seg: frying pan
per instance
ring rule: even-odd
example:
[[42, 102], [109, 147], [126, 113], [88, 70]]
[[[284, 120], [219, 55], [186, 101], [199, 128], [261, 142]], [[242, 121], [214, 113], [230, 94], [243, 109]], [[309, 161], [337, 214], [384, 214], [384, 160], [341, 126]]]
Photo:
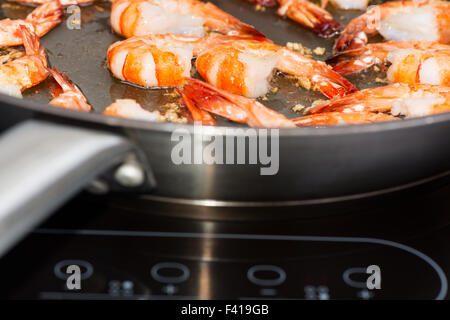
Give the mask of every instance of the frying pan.
[[[46, 105], [51, 98], [47, 92], [52, 80], [48, 80], [40, 85], [27, 91], [23, 100], [0, 95], [1, 110], [0, 125], [3, 130], [0, 141], [0, 253], [5, 252], [11, 245], [68, 199], [90, 183], [97, 186], [96, 190], [128, 192], [136, 192], [136, 199], [174, 199], [208, 204], [272, 205], [296, 205], [328, 202], [368, 196], [403, 188], [446, 174], [450, 167], [450, 113], [389, 123], [340, 127], [283, 129], [279, 131], [279, 172], [274, 175], [261, 175], [259, 166], [249, 164], [223, 165], [218, 164], [176, 165], [171, 159], [171, 151], [178, 142], [171, 140], [172, 131], [182, 128], [193, 135], [194, 126], [181, 124], [149, 122], [106, 117], [96, 113], [84, 113], [61, 109]], [[47, 49], [50, 63], [64, 72], [82, 89], [98, 113], [117, 98], [134, 98], [148, 109], [156, 108], [168, 100], [167, 90], [147, 90], [130, 86], [114, 79], [105, 68], [106, 47], [120, 38], [111, 33], [108, 23], [110, 3], [100, 3], [82, 9], [81, 30], [70, 30], [62, 24], [41, 39]], [[275, 17], [274, 10], [255, 12], [252, 5], [240, 0], [214, 1], [212, 2], [246, 22], [254, 25], [277, 43], [284, 44], [288, 41], [299, 42], [310, 48], [321, 46], [330, 49], [334, 41], [322, 39], [295, 23]], [[319, 93], [312, 93], [295, 87], [282, 77], [278, 77], [279, 92], [263, 103], [292, 118], [296, 116], [290, 108], [294, 103], [320, 98]], [[227, 128], [236, 125], [222, 119], [219, 126], [210, 128], [203, 127], [200, 132], [207, 137], [218, 135], [236, 138], [241, 134], [225, 132]], [[2, 6], [4, 16], [15, 18], [24, 16], [31, 8]], [[333, 12], [334, 16], [344, 22], [361, 12]], [[351, 79], [361, 88], [370, 86], [370, 74], [366, 74], [364, 79]]]

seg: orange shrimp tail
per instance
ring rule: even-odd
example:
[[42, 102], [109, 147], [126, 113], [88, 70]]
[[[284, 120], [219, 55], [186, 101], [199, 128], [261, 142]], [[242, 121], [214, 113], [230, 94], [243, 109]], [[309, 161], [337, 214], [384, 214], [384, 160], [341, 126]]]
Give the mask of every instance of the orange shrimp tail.
[[224, 90], [219, 89], [207, 83], [191, 78], [187, 78], [184, 90], [187, 96], [191, 99], [201, 108], [236, 122], [244, 122], [253, 127], [269, 127], [273, 128], [288, 127], [293, 127], [294, 125], [291, 121], [284, 116], [268, 108], [256, 101], [248, 98], [230, 93]]
[[67, 109], [88, 112], [92, 110], [92, 107], [88, 103], [86, 98], [78, 87], [66, 76], [57, 69], [55, 68], [51, 69], [47, 68], [48, 71], [60, 86], [63, 92], [57, 96], [51, 101], [48, 103], [51, 105]]
[[181, 95], [183, 104], [186, 106], [190, 113], [194, 122], [200, 122], [204, 125], [209, 125], [213, 126], [217, 124], [215, 120], [210, 113], [204, 110], [200, 109], [195, 106], [193, 101], [184, 94], [184, 92], [179, 90], [180, 89], [176, 88], [176, 91]]
[[343, 32], [336, 42], [334, 49], [339, 52], [340, 51], [349, 50], [358, 48], [362, 47], [368, 43], [368, 38], [366, 33], [362, 31], [355, 34], [347, 33]]
[[211, 3], [205, 3], [199, 2], [196, 7], [197, 10], [201, 11], [206, 19], [205, 25], [212, 31], [216, 31], [220, 33], [231, 35], [250, 35], [256, 37], [265, 38], [265, 35], [257, 30], [253, 27], [243, 22], [231, 15], [223, 11]]
[[334, 71], [342, 75], [346, 75], [355, 73], [360, 72], [378, 63], [376, 57], [372, 56], [367, 56], [362, 59], [356, 59], [369, 50], [365, 47], [358, 48], [344, 51], [343, 51], [334, 55], [326, 60], [326, 63], [332, 66]]
[[72, 82], [67, 76], [62, 73], [55, 67], [52, 69], [48, 68], [48, 70], [52, 76], [59, 85], [62, 88], [63, 92], [72, 91], [79, 91], [79, 90]]
[[39, 37], [35, 34], [31, 32], [28, 28], [22, 25], [21, 24], [20, 28], [23, 44], [27, 55], [30, 56], [35, 56], [41, 58], [42, 62], [45, 66], [47, 65], [47, 61], [44, 47], [41, 45]]
[[338, 34], [341, 29], [341, 27], [340, 23], [333, 19], [323, 18], [321, 20], [319, 15], [316, 18], [320, 19], [320, 22], [320, 23], [315, 24], [314, 28], [312, 30], [319, 36], [323, 38], [329, 38], [334, 36]]
[[358, 90], [357, 88], [352, 85], [349, 81], [345, 79], [340, 81], [339, 85], [337, 86], [336, 87], [336, 82], [326, 78], [321, 78], [315, 85], [320, 92], [329, 98], [338, 97], [342, 97], [348, 94]]
[[57, 0], [49, 2], [45, 3], [37, 8], [33, 11], [27, 16], [26, 21], [33, 23], [37, 34], [40, 38], [61, 22], [64, 15], [64, 11], [61, 3]]
[[339, 22], [337, 22], [329, 12], [313, 3], [306, 0], [279, 0], [281, 6], [278, 12], [280, 16], [286, 15], [290, 18], [300, 23], [314, 31], [319, 36], [325, 38], [331, 37], [339, 33], [341, 26]]
[[[406, 94], [417, 89], [418, 85], [413, 85], [409, 86], [405, 84], [398, 83], [380, 87], [361, 90], [345, 96], [343, 97], [337, 97], [329, 100], [324, 103], [309, 110], [309, 114], [313, 114], [327, 112], [341, 112], [345, 110], [345, 112], [360, 112], [364, 111], [377, 112], [386, 112], [391, 109], [393, 101]], [[426, 90], [427, 86], [420, 86]]]
[[291, 50], [284, 48], [281, 51], [282, 57], [280, 60], [278, 67], [280, 71], [300, 77], [307, 77], [313, 84], [315, 89], [319, 90], [321, 93], [330, 98], [337, 96], [342, 96], [358, 90], [352, 83], [336, 72], [332, 70], [329, 66], [324, 63], [313, 60]]
[[231, 103], [214, 91], [209, 88], [206, 84], [201, 81], [189, 78], [188, 78], [184, 87], [183, 93], [187, 98], [195, 103], [199, 108], [239, 123], [245, 123], [247, 119], [247, 113], [235, 104]]

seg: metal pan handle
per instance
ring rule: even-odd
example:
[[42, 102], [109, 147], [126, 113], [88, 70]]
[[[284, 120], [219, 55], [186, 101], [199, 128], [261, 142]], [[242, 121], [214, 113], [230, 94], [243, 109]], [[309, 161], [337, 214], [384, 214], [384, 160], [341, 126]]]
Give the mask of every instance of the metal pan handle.
[[0, 256], [34, 227], [44, 220], [52, 211], [56, 209], [99, 174], [122, 161], [133, 149], [133, 145], [124, 137], [105, 132], [73, 126], [59, 124], [38, 120], [28, 120], [13, 127], [0, 136]]

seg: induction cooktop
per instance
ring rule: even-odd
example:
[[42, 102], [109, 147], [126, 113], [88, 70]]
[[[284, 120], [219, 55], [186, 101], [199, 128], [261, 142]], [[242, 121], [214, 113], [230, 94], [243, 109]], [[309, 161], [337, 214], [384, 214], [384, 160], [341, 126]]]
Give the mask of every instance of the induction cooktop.
[[[100, 196], [82, 193], [58, 211], [47, 221], [36, 229], [0, 260], [1, 298], [6, 299], [293, 299], [323, 300], [338, 299], [446, 299], [450, 269], [450, 179], [443, 180], [396, 194], [354, 201], [310, 206], [263, 206], [251, 207], [211, 203], [201, 205], [166, 199], [153, 199], [149, 196], [114, 195]], [[70, 275], [67, 268], [72, 265], [78, 266], [80, 271], [80, 288], [69, 288], [67, 282]], [[369, 287], [370, 266], [377, 268], [378, 288]]]

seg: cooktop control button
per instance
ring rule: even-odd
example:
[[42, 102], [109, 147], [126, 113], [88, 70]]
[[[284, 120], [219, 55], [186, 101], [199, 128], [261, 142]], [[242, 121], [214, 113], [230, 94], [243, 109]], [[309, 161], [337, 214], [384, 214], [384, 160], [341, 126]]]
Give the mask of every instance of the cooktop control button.
[[329, 289], [327, 286], [320, 285], [322, 286], [316, 286], [308, 285], [307, 287], [306, 285], [304, 289], [305, 293], [305, 299], [310, 300], [330, 300]]
[[248, 280], [254, 284], [261, 286], [276, 286], [282, 284], [286, 279], [286, 272], [281, 268], [277, 266], [273, 265], [255, 265], [248, 269], [247, 276]]
[[166, 283], [181, 283], [187, 280], [190, 276], [190, 271], [188, 267], [183, 264], [172, 262], [164, 262], [156, 264], [152, 267], [151, 271], [151, 275], [153, 279], [159, 282]]
[[[358, 267], [353, 267], [355, 268], [350, 268], [344, 271], [343, 275], [343, 279], [346, 284], [351, 287], [356, 288], [366, 289], [367, 287], [366, 278], [367, 280], [368, 275], [366, 272], [366, 268]], [[359, 278], [360, 280], [355, 280]]]
[[60, 279], [65, 280], [71, 275], [66, 272], [68, 266], [73, 265], [75, 265], [79, 267], [81, 271], [81, 280], [85, 280], [92, 276], [94, 270], [93, 266], [89, 262], [82, 260], [63, 260], [59, 262], [54, 266], [54, 275]]

